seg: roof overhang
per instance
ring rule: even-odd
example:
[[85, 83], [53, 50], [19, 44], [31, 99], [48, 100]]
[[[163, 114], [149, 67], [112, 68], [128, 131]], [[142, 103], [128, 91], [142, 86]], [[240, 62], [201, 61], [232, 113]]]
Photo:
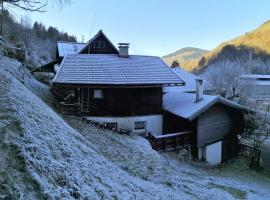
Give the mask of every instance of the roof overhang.
[[[186, 115], [181, 114], [171, 109], [167, 109], [165, 108], [163, 109], [181, 118], [186, 119], [190, 121], [192, 121], [198, 117], [203, 113], [209, 109], [213, 106], [217, 104], [221, 104], [229, 107], [235, 109], [245, 112], [254, 112], [254, 111], [246, 107], [221, 97], [218, 97], [214, 98], [202, 107], [197, 109], [197, 110], [190, 114]], [[194, 102], [192, 103], [197, 103], [195, 102]]]
[[52, 85], [52, 87], [63, 88], [68, 88], [66, 87], [73, 88], [147, 88], [160, 87], [164, 87], [164, 84], [111, 84], [113, 83], [109, 84], [92, 84], [74, 83], [63, 83], [53, 82]]

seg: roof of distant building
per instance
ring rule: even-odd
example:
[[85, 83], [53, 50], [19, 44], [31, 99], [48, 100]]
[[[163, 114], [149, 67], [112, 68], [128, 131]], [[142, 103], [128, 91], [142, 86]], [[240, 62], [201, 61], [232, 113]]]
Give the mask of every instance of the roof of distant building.
[[[187, 71], [179, 67], [174, 67], [176, 68], [172, 68], [173, 72], [175, 72], [185, 83], [185, 85], [184, 86], [180, 86], [168, 87], [163, 90], [166, 92], [174, 91], [189, 92], [195, 92], [196, 90], [196, 81], [197, 79], [201, 79], [201, 77], [193, 74], [193, 73]], [[203, 86], [205, 90], [207, 90], [211, 87], [209, 87], [210, 83], [206, 80], [203, 81]]]
[[58, 49], [59, 57], [63, 57], [69, 54], [75, 54], [79, 52], [85, 45], [85, 43], [71, 42], [62, 41], [58, 41], [57, 44]]

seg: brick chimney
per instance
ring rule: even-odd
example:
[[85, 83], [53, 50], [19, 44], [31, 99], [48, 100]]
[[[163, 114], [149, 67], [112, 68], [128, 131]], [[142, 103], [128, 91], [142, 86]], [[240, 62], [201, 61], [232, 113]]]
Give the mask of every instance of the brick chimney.
[[119, 49], [119, 57], [128, 58], [129, 56], [129, 43], [118, 43]]
[[172, 68], [180, 67], [180, 65], [178, 61], [176, 60], [174, 60], [171, 65], [171, 69]]
[[203, 87], [202, 82], [203, 84], [203, 79], [196, 79], [196, 98], [195, 102], [200, 102], [203, 98]]

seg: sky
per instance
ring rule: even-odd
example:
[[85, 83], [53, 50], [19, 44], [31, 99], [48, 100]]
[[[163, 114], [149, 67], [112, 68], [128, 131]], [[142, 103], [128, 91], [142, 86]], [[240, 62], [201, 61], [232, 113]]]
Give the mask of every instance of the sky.
[[270, 0], [71, 0], [72, 2], [60, 8], [56, 4], [49, 3], [46, 13], [30, 13], [33, 22], [36, 21], [43, 22], [47, 27], [52, 26], [56, 27], [60, 30], [76, 36], [80, 42], [83, 35], [86, 41], [92, 37], [101, 28], [115, 45], [120, 42], [126, 42], [130, 43], [130, 49], [132, 54], [138, 54], [162, 56], [168, 54], [185, 47], [195, 47], [210, 50], [222, 42], [236, 37], [254, 29], [266, 21], [270, 19]]

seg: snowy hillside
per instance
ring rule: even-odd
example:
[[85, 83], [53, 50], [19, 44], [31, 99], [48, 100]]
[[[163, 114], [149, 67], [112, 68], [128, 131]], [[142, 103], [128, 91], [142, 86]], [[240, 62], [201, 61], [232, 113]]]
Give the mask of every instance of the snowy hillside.
[[270, 184], [270, 179], [254, 172], [250, 172], [244, 165], [237, 165], [233, 168], [224, 167], [213, 169], [183, 162], [176, 153], [160, 154], [152, 150], [148, 142], [139, 136], [126, 136], [95, 128], [75, 117], [68, 117], [64, 119], [50, 108], [53, 100], [48, 87], [38, 82], [26, 71], [20, 65], [17, 61], [4, 58], [0, 58], [0, 157], [0, 199], [142, 199], [268, 199]]

